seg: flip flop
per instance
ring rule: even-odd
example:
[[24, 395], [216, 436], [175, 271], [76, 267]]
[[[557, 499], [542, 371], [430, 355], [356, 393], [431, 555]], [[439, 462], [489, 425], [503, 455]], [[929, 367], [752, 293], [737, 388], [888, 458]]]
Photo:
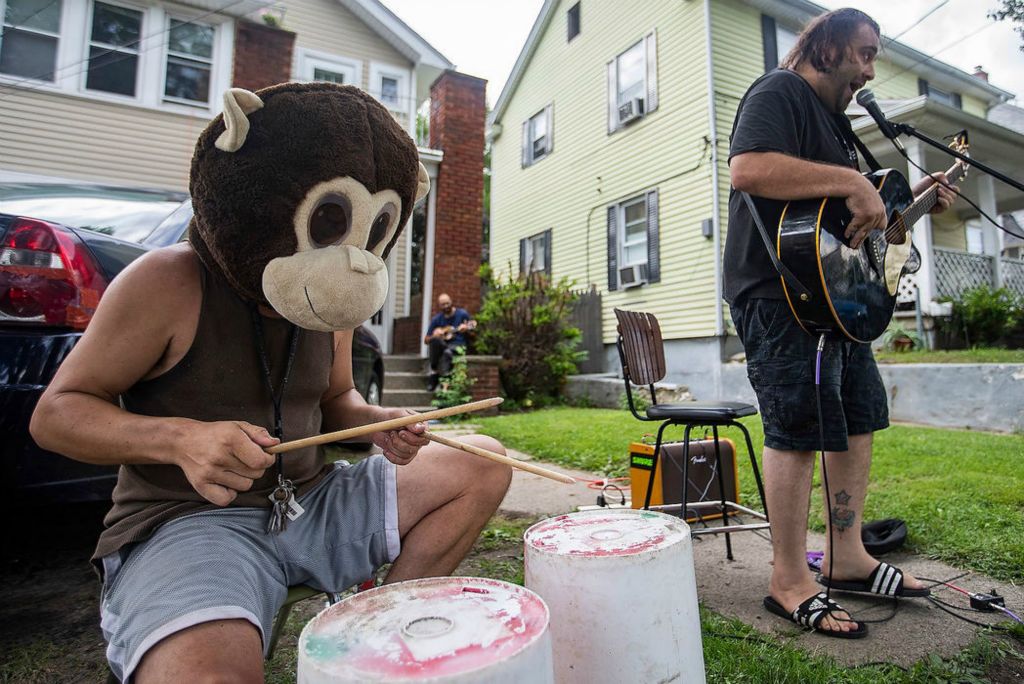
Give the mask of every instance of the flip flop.
[[881, 562], [864, 581], [850, 580], [844, 581], [830, 580], [819, 574], [816, 579], [820, 584], [835, 590], [884, 596], [912, 598], [930, 596], [930, 589], [926, 588], [917, 589], [906, 587], [903, 580], [903, 573], [900, 569], [885, 562]]
[[771, 596], [766, 596], [763, 600], [764, 607], [770, 612], [791, 621], [796, 624], [826, 636], [845, 639], [858, 639], [867, 636], [867, 624], [851, 621], [858, 625], [857, 629], [846, 631], [826, 629], [818, 629], [821, 622], [831, 613], [841, 611], [846, 612], [838, 603], [828, 598], [825, 592], [820, 592], [806, 600], [790, 613]]

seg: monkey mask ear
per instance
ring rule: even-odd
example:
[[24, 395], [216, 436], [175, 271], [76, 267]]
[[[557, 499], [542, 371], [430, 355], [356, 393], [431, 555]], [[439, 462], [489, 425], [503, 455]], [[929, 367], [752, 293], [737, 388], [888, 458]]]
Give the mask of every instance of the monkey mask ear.
[[226, 130], [215, 140], [215, 147], [225, 152], [237, 152], [243, 145], [250, 128], [248, 115], [262, 108], [264, 103], [258, 96], [247, 90], [239, 88], [232, 88], [224, 93], [224, 107], [223, 118]]

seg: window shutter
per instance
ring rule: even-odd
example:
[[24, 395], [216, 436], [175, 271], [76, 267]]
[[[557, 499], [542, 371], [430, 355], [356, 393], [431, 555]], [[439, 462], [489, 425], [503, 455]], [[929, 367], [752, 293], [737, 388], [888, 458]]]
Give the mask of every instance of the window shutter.
[[765, 72], [775, 69], [779, 63], [778, 55], [777, 34], [776, 24], [774, 18], [770, 16], [762, 14], [761, 19], [763, 50]]
[[928, 95], [928, 81], [919, 77], [918, 81], [918, 85], [919, 95]]
[[522, 139], [521, 166], [524, 168], [530, 165], [531, 161], [530, 121], [526, 119], [522, 126]]
[[612, 59], [608, 64], [607, 84], [608, 88], [608, 134], [615, 132], [618, 128], [617, 85], [616, 60]]
[[962, 98], [961, 94], [957, 93], [953, 93], [952, 97], [954, 105], [957, 108], [962, 109]]
[[658, 109], [657, 61], [656, 35], [653, 31], [645, 37], [646, 67], [647, 89], [646, 115]]
[[647, 219], [647, 260], [648, 282], [655, 283], [660, 281], [660, 263], [658, 201], [658, 189], [649, 192], [646, 197]]
[[547, 129], [546, 142], [546, 148], [545, 153], [548, 154], [553, 150], [553, 104], [550, 104], [545, 107], [546, 131]]
[[552, 252], [552, 230], [548, 228], [545, 232], [544, 242], [545, 256], [545, 272], [549, 277], [552, 272], [552, 264], [551, 260]]
[[618, 289], [618, 279], [617, 268], [618, 260], [617, 217], [618, 209], [617, 205], [607, 206], [607, 247], [608, 269], [608, 288], [610, 292]]
[[527, 273], [527, 257], [526, 253], [527, 249], [527, 242], [525, 238], [519, 240], [519, 271], [521, 275]]

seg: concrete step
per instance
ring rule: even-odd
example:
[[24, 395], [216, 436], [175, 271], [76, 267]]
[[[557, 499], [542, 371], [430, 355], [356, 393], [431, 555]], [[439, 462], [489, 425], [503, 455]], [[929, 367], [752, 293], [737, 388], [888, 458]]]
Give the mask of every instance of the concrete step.
[[427, 389], [428, 377], [425, 373], [419, 372], [397, 372], [387, 371], [385, 374], [384, 385], [387, 390], [410, 389]]
[[387, 407], [404, 407], [409, 408], [429, 406], [434, 395], [425, 389], [391, 389], [389, 388], [384, 391], [383, 400], [383, 405]]
[[388, 355], [384, 357], [384, 367], [387, 372], [423, 372], [426, 370], [427, 360], [417, 355]]

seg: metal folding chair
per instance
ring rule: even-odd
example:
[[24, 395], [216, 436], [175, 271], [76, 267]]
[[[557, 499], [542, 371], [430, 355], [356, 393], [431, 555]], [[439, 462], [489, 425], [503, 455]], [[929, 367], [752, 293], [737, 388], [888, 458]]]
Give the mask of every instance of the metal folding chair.
[[[653, 314], [614, 309], [618, 324], [617, 348], [619, 353], [630, 411], [640, 421], [661, 421], [654, 448], [653, 459], [643, 509], [667, 512], [679, 511], [679, 516], [685, 519], [688, 511], [697, 512], [708, 508], [722, 512], [722, 527], [691, 528], [692, 535], [725, 533], [728, 560], [732, 560], [731, 533], [769, 528], [763, 484], [748, 430], [736, 419], [757, 414], [755, 406], [741, 402], [723, 401], [717, 402], [697, 401], [659, 405], [654, 385], [666, 376], [666, 368], [663, 340], [657, 319]], [[718, 429], [726, 426], [737, 427], [744, 435], [764, 514], [726, 498]], [[690, 434], [694, 427], [712, 428], [718, 477], [719, 501], [687, 502]], [[682, 503], [651, 507], [650, 503], [665, 430], [670, 425], [685, 425], [683, 441]], [[637, 409], [633, 394], [633, 385], [650, 387], [651, 404], [642, 416]], [[730, 511], [755, 517], [763, 522], [735, 525], [729, 522]]]

